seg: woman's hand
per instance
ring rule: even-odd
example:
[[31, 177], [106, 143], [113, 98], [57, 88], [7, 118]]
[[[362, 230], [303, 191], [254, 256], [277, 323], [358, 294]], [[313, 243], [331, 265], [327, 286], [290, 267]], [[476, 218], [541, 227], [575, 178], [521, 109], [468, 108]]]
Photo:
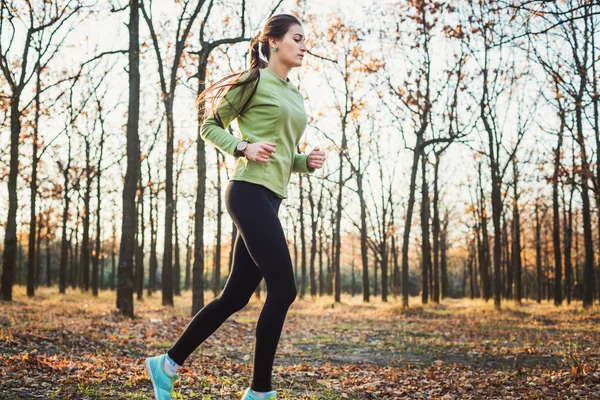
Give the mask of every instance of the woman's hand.
[[322, 168], [326, 159], [325, 152], [319, 149], [321, 148], [317, 147], [316, 147], [309, 153], [308, 157], [307, 162], [308, 167], [317, 169], [318, 168]]
[[266, 142], [258, 142], [254, 143], [248, 144], [243, 153], [249, 159], [255, 161], [267, 163], [271, 153], [275, 153], [275, 149], [276, 143]]

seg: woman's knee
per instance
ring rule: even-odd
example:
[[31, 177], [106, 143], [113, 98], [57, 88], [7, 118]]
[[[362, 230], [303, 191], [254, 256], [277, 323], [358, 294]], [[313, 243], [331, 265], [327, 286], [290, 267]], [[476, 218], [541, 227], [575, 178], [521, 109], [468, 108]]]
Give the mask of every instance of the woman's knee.
[[297, 297], [297, 290], [295, 285], [291, 285], [285, 288], [279, 287], [276, 289], [271, 289], [267, 288], [267, 295], [272, 297], [276, 299], [277, 303], [282, 304], [290, 305], [294, 302]]

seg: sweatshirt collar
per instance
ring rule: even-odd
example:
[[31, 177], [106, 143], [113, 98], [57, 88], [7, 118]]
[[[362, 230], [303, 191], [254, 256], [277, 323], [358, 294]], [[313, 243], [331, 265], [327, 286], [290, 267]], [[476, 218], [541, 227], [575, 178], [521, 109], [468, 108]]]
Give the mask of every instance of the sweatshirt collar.
[[285, 80], [284, 80], [280, 77], [273, 71], [270, 68], [266, 67], [263, 70], [269, 71], [266, 73], [268, 73], [275, 77], [277, 81], [279, 81], [282, 85], [287, 87], [290, 82], [289, 78], [288, 78]]

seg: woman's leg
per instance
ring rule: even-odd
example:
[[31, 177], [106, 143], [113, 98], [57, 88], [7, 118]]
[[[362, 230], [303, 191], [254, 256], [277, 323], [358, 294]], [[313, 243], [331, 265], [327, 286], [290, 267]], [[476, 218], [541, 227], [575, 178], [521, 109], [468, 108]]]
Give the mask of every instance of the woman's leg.
[[259, 270], [250, 256], [242, 238], [238, 232], [234, 246], [232, 269], [229, 277], [222, 292], [197, 313], [174, 345], [168, 352], [169, 357], [179, 365], [183, 364], [190, 354], [215, 331], [235, 312], [245, 307], [256, 289], [262, 278]]
[[249, 253], [265, 279], [267, 290], [266, 300], [258, 320], [256, 331], [254, 370], [251, 389], [262, 392], [271, 391], [271, 376], [276, 351], [288, 309], [295, 299], [297, 293], [291, 258], [284, 232], [277, 214], [281, 199], [265, 187], [242, 181], [232, 181], [226, 192], [226, 204], [229, 212], [243, 238]]

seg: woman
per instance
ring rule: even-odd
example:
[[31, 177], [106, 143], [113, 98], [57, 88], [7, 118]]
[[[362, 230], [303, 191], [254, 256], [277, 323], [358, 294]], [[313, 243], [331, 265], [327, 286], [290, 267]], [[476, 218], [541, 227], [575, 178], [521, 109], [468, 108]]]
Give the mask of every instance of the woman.
[[[263, 277], [267, 287], [267, 296], [256, 327], [253, 379], [250, 387], [245, 390], [241, 400], [276, 399], [276, 392], [270, 384], [274, 358], [286, 315], [297, 294], [291, 258], [277, 211], [283, 198], [287, 198], [287, 187], [292, 172], [312, 174], [317, 168], [322, 168], [326, 153], [317, 147], [307, 155], [295, 152], [307, 124], [302, 95], [286, 76], [292, 68], [301, 66], [306, 50], [304, 31], [298, 19], [292, 15], [280, 14], [269, 18], [261, 32], [250, 41], [251, 66], [249, 70], [228, 76], [205, 90], [198, 98], [198, 104], [203, 105], [209, 93], [216, 89], [213, 104], [212, 114], [206, 118], [201, 130], [202, 139], [211, 143], [225, 153], [237, 157], [234, 173], [225, 192], [226, 208], [239, 231], [234, 245], [232, 270], [222, 292], [197, 313], [173, 347], [166, 354], [146, 359], [146, 366], [153, 385], [157, 400], [170, 399], [177, 371], [189, 355], [231, 315], [245, 307]], [[229, 134], [225, 129], [236, 117], [243, 139]], [[269, 62], [264, 62], [259, 56], [259, 50]]]

